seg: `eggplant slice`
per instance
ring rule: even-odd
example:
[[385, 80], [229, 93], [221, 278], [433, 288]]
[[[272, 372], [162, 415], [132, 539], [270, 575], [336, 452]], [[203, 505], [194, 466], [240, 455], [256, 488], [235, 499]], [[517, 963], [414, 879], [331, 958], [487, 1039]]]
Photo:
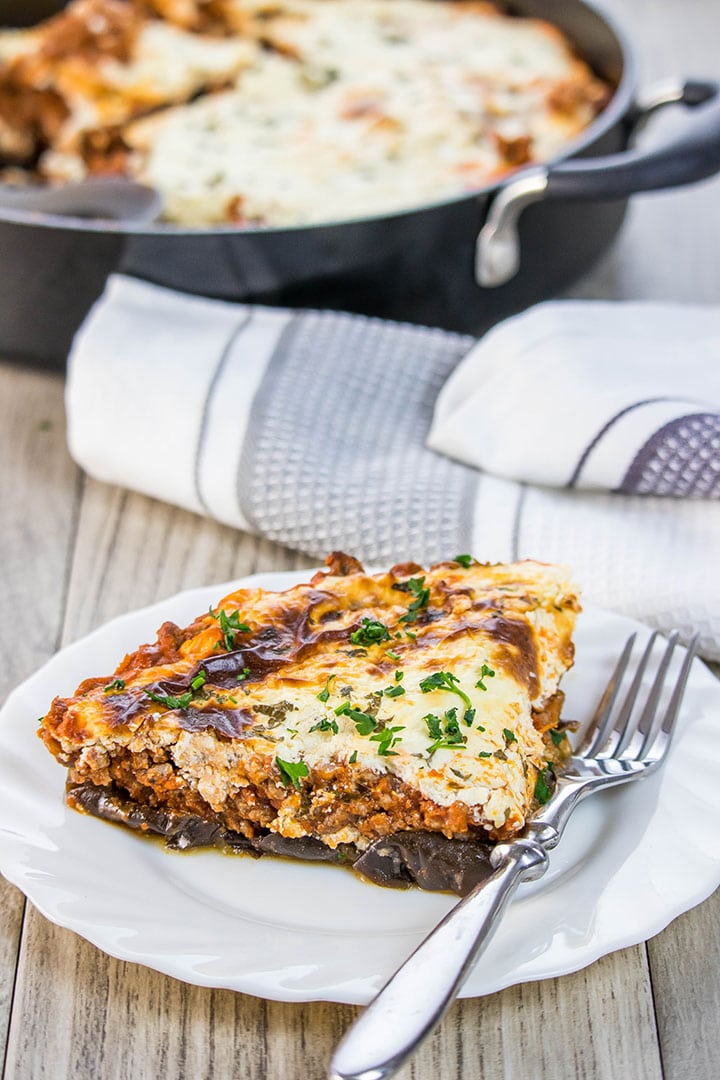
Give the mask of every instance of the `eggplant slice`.
[[235, 852], [246, 852], [257, 857], [267, 854], [310, 861], [321, 861], [348, 866], [371, 883], [394, 888], [408, 888], [414, 885], [424, 890], [447, 891], [463, 896], [493, 873], [490, 861], [492, 845], [479, 841], [448, 838], [441, 834], [422, 831], [404, 831], [376, 840], [362, 853], [352, 844], [340, 845], [334, 850], [312, 837], [288, 838], [269, 832], [251, 839], [198, 816], [180, 814], [138, 805], [122, 797], [111, 787], [101, 787], [87, 783], [68, 788], [68, 800], [71, 805], [92, 815], [140, 831], [161, 836], [168, 848], [178, 851], [211, 846]]

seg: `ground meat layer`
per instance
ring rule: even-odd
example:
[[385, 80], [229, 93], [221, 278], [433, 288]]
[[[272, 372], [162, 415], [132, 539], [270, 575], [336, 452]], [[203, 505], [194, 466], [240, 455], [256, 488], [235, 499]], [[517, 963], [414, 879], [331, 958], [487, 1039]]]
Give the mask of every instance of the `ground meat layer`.
[[[268, 831], [291, 838], [314, 837], [332, 849], [343, 843], [354, 843], [362, 849], [373, 841], [408, 829], [436, 833], [452, 838], [503, 840], [517, 830], [486, 829], [481, 808], [457, 801], [446, 807], [437, 804], [393, 774], [375, 772], [338, 763], [312, 768], [297, 790], [280, 783], [272, 759], [249, 752], [238, 761], [233, 787], [221, 804], [209, 801], [183, 777], [174, 762], [171, 745], [152, 745], [140, 750], [119, 749], [112, 755], [100, 747], [87, 748], [68, 769], [68, 791], [89, 782], [93, 787], [111, 789], [137, 807], [191, 817], [252, 840]], [[544, 737], [548, 762], [560, 763], [570, 749], [566, 739], [554, 741], [548, 732]], [[542, 713], [542, 724], [550, 724], [547, 712]], [[535, 785], [535, 775], [528, 782]], [[555, 707], [548, 711], [554, 717]]]
[[271, 759], [248, 753], [238, 766], [236, 780], [240, 784], [221, 806], [211, 806], [198, 791], [188, 785], [175, 767], [169, 747], [158, 746], [137, 752], [124, 749], [112, 757], [98, 748], [91, 754], [83, 754], [68, 772], [69, 788], [89, 782], [98, 787], [111, 786], [138, 806], [195, 817], [250, 838], [268, 830], [290, 837], [311, 836], [319, 838], [331, 848], [344, 841], [361, 845], [404, 829], [439, 832], [449, 837], [487, 837], [480, 823], [480, 809], [458, 802], [448, 806], [439, 806], [393, 775], [334, 764], [311, 769], [299, 790], [281, 785]]

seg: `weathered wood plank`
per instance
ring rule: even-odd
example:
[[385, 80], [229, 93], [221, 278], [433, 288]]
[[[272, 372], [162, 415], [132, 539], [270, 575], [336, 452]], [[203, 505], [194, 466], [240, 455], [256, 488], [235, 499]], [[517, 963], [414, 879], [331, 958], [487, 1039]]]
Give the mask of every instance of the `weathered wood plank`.
[[620, 1076], [641, 1080], [661, 1080], [662, 1076], [643, 946], [608, 955], [585, 970], [561, 978], [517, 986], [487, 998], [462, 1001], [455, 1006], [427, 1047], [401, 1076], [421, 1080], [442, 1076], [466, 1080], [540, 1080], [615, 1080]]
[[665, 1080], [716, 1080], [720, 1072], [720, 890], [709, 899], [677, 919], [661, 934], [648, 943], [648, 949]]
[[18, 952], [24, 909], [24, 898], [21, 892], [4, 879], [0, 878], [0, 1055], [4, 1055], [7, 1033], [13, 1000]]
[[60, 614], [64, 606], [69, 548], [79, 500], [79, 472], [68, 456], [64, 436], [63, 381], [58, 375], [26, 370], [0, 363], [0, 550], [0, 585], [4, 605], [13, 617], [0, 622], [0, 645], [4, 657], [0, 674], [0, 695], [4, 696], [17, 683], [39, 666], [57, 647]]
[[115, 615], [152, 603], [186, 588], [227, 581], [263, 569], [286, 569], [309, 564], [302, 556], [168, 505], [88, 479], [78, 528], [63, 636], [64, 643], [77, 638]]
[[[52, 926], [32, 909], [28, 910], [18, 972], [7, 1060], [7, 1075], [14, 1077], [136, 1077], [151, 1075], [187, 1075], [214, 1075], [211, 1065], [228, 1047], [228, 1023], [234, 1032], [239, 1000], [249, 1003], [238, 1024], [238, 1055], [248, 1041], [242, 1032], [262, 1005], [254, 1000], [193, 988], [135, 966], [111, 960], [71, 933]], [[78, 523], [62, 637], [63, 643], [73, 640], [104, 620], [190, 586], [235, 578], [257, 570], [309, 565], [306, 558], [159, 503], [87, 480]]]
[[[0, 592], [6, 617], [0, 620], [0, 703], [10, 690], [53, 653], [57, 642], [64, 603], [66, 571], [78, 501], [78, 474], [67, 454], [64, 437], [63, 384], [60, 377], [0, 364], [0, 581]], [[3, 1055], [13, 993], [24, 901], [20, 892], [0, 879], [0, 1059]]]
[[[115, 961], [30, 911], [24, 947], [34, 955], [32, 980], [23, 990], [30, 999], [30, 1011], [8, 1064], [8, 1076], [15, 1078], [94, 1080], [139, 1080], [147, 1076], [257, 1080], [323, 1080], [331, 1051], [357, 1011], [351, 1007], [322, 1004], [294, 1005], [262, 1001], [248, 996], [187, 986], [146, 969]], [[662, 1080], [643, 947], [608, 956], [584, 971], [564, 978], [513, 988], [488, 998], [457, 1003], [434, 1036], [399, 1075], [400, 1080], [468, 1080], [538, 1078], [545, 1080], [612, 1080], [619, 1076], [632, 1076], [634, 1080]]]

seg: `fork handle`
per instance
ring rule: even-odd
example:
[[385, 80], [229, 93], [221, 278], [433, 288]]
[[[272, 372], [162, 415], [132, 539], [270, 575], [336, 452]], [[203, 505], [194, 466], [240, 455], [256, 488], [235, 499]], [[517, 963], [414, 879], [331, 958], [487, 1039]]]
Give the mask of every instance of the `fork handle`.
[[520, 881], [539, 878], [547, 869], [548, 857], [543, 847], [530, 838], [496, 846], [493, 855], [494, 873], [456, 905], [390, 979], [340, 1042], [330, 1063], [329, 1080], [384, 1080], [394, 1074], [435, 1027], [455, 999], [474, 961], [484, 949], [498, 924], [508, 902]]

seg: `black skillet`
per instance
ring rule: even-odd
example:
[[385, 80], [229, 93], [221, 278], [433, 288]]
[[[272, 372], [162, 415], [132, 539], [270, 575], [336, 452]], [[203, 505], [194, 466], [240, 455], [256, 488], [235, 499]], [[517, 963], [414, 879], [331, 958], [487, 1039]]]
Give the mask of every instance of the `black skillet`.
[[[506, 315], [559, 291], [589, 268], [618, 232], [631, 194], [693, 183], [720, 171], [720, 84], [710, 81], [674, 79], [639, 97], [633, 50], [618, 28], [584, 0], [513, 0], [511, 11], [550, 20], [567, 34], [582, 57], [616, 88], [609, 105], [564, 155], [547, 166], [525, 169], [480, 191], [406, 212], [323, 225], [276, 229], [226, 227], [191, 230], [171, 225], [84, 219], [0, 206], [0, 353], [63, 364], [73, 334], [111, 271], [118, 269], [177, 289], [217, 297], [269, 304], [339, 308], [477, 333]], [[675, 103], [682, 107], [684, 124], [662, 143], [641, 151], [630, 146], [634, 131], [655, 108]], [[0, 0], [0, 22], [19, 25], [64, 5], [56, 3]]]

